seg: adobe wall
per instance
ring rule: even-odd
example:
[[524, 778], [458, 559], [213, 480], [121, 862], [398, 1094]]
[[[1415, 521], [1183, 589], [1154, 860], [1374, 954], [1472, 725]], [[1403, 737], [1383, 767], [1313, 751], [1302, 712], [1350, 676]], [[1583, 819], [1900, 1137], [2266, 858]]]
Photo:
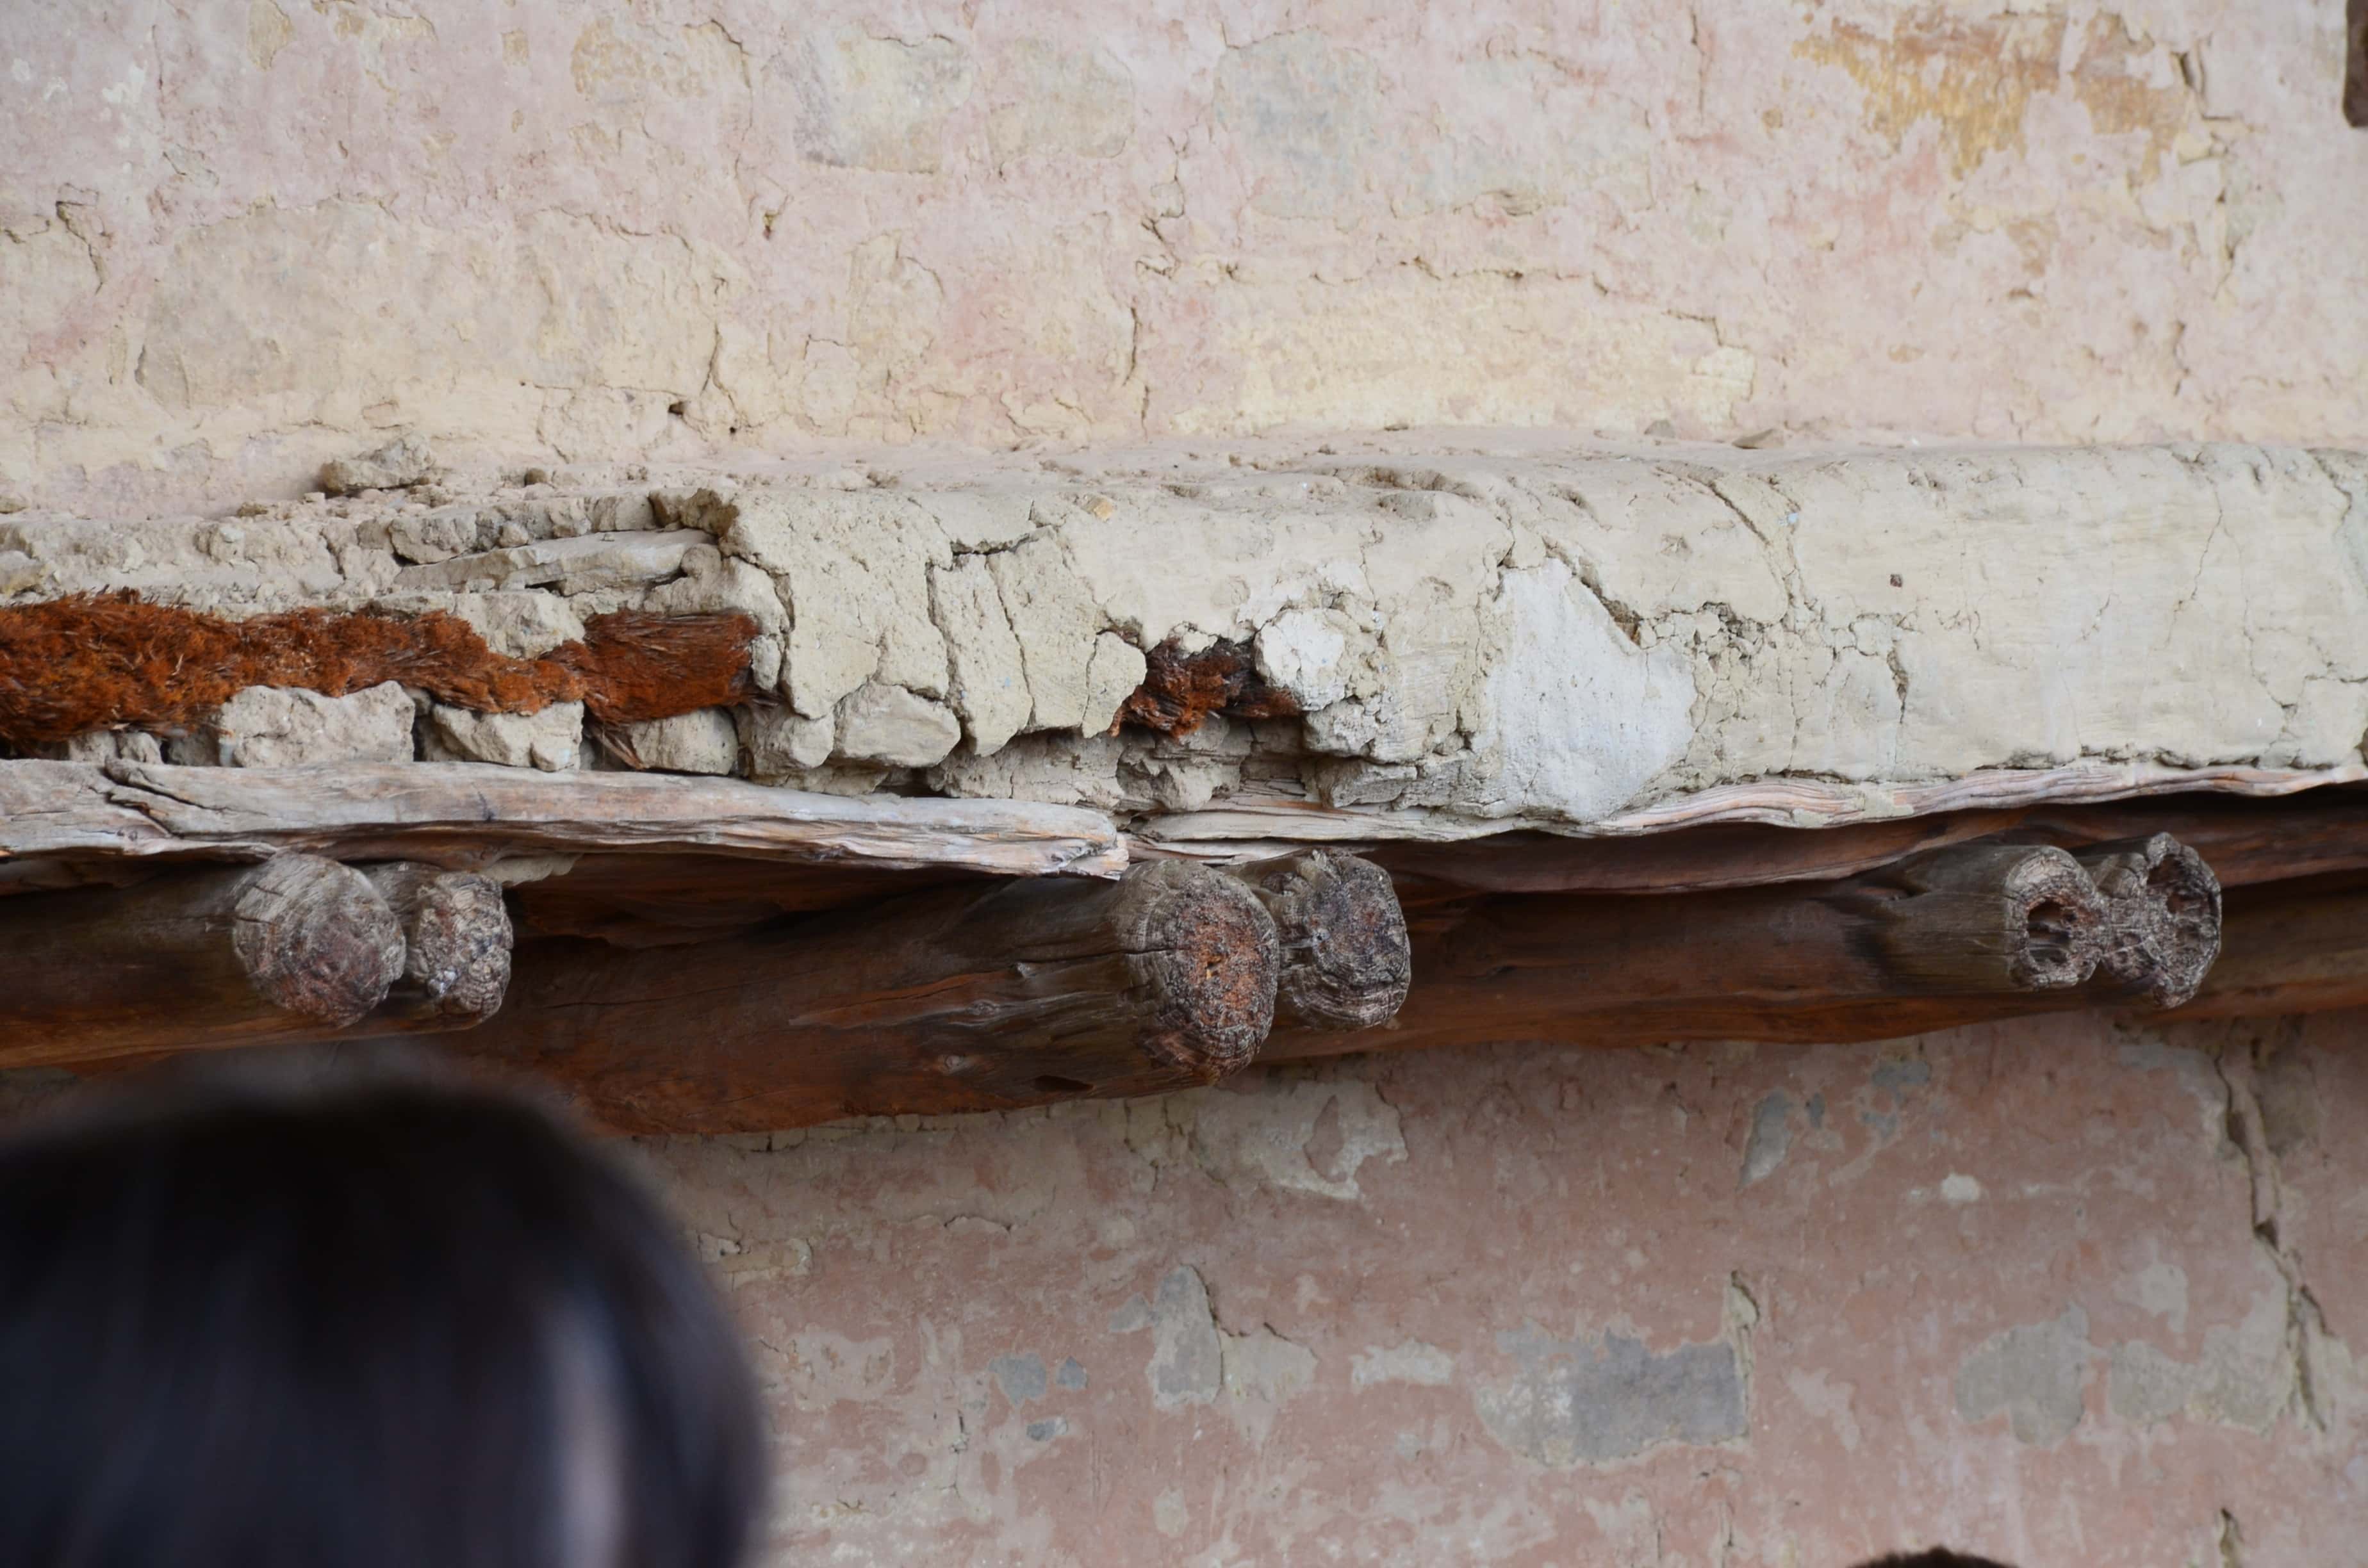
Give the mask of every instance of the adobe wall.
[[1263, 1071], [1209, 1092], [1042, 1112], [643, 1144], [754, 1334], [786, 1474], [772, 1562], [1058, 1564], [1363, 1563], [1837, 1568], [1887, 1547], [1948, 1542], [2033, 1568], [2333, 1568], [2368, 1562], [2367, 1388], [2351, 1349], [2368, 1338], [2368, 1152], [2349, 1129], [2368, 1091], [2359, 1015], [2307, 1022], [2135, 1031], [2075, 1016], [1864, 1046], [1603, 1051], [1522, 1044]]
[[1257, 0], [1168, 6], [691, 0], [519, 6], [137, 0], [116, 7], [9, 6], [0, 27], [0, 492], [71, 505], [148, 505], [294, 493], [359, 437], [404, 429], [522, 459], [602, 460], [833, 441], [1073, 444], [1303, 425], [1528, 424], [1725, 439], [1770, 431], [2032, 441], [2215, 437], [2362, 445], [2368, 383], [2368, 137], [2342, 124], [2342, 5], [2235, 0], [1665, 5], [1500, 0], [1479, 6]]
[[[305, 494], [323, 462], [415, 434], [454, 460], [632, 466], [817, 451], [860, 477], [882, 448], [1067, 449], [1175, 441], [1211, 462], [1273, 426], [1543, 426], [1625, 443], [2246, 441], [2368, 449], [2368, 134], [2341, 124], [2342, 5], [2231, 0], [1407, 4], [655, 0], [405, 6], [395, 0], [0, 6], [0, 511], [195, 512], [175, 574], [253, 567], [233, 506]], [[1520, 1044], [1265, 1073], [1198, 1095], [1010, 1117], [642, 1145], [749, 1323], [787, 1475], [770, 1562], [1368, 1563], [1814, 1568], [1939, 1539], [2037, 1568], [2312, 1568], [2368, 1562], [2362, 1376], [2349, 1346], [2368, 1345], [2368, 1152], [2350, 1130], [2368, 1095], [2357, 1017], [2160, 1035], [2074, 1016], [1872, 1047], [1600, 1052]], [[2251, 730], [2195, 755], [2325, 767], [2359, 739], [2361, 672], [2350, 645], [2292, 650]], [[2178, 521], [2220, 642], [2197, 667], [2238, 683], [2254, 650], [2241, 550], [2192, 507]], [[2089, 738], [2001, 733], [1975, 763], [2088, 755]], [[2300, 597], [2360, 591], [2331, 548], [2278, 574]], [[1867, 712], [1894, 695], [1884, 649], [1865, 650]], [[2010, 671], [1980, 712], [2014, 711], [2033, 687]]]

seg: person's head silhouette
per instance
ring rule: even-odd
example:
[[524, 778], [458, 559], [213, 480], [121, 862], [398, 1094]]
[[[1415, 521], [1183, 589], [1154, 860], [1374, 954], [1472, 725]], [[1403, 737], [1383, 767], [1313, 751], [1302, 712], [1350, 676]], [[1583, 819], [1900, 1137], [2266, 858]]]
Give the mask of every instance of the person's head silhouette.
[[604, 1156], [539, 1111], [500, 1096], [406, 1081], [295, 1093], [226, 1086], [146, 1090], [0, 1144], [0, 1562], [93, 1568], [731, 1568], [751, 1540], [766, 1473], [757, 1407], [737, 1342], [707, 1281], [655, 1205]]

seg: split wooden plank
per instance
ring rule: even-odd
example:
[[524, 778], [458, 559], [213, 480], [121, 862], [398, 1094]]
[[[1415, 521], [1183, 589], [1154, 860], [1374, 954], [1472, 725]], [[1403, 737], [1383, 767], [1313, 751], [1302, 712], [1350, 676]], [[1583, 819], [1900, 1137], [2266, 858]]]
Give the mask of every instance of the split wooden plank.
[[155, 857], [254, 858], [296, 849], [352, 860], [408, 859], [473, 870], [506, 858], [599, 851], [686, 851], [797, 862], [860, 863], [887, 870], [942, 867], [1006, 876], [1117, 876], [1127, 865], [1124, 846], [1107, 818], [1090, 811], [1028, 802], [820, 795], [735, 780], [654, 774], [589, 772], [557, 775], [478, 764], [408, 763], [266, 769], [22, 762], [0, 763], [0, 863]]
[[1850, 877], [1953, 844], [1999, 836], [2075, 849], [2168, 833], [2203, 857], [2225, 888], [2368, 869], [2368, 790], [2347, 786], [2268, 798], [2195, 794], [1979, 811], [1821, 828], [1727, 823], [1619, 839], [1523, 832], [1450, 844], [1375, 843], [1359, 850], [1398, 875], [1407, 902], [1434, 902], [1480, 892], [1687, 892]]
[[[1962, 812], [2100, 804], [2165, 795], [2219, 794], [2248, 799], [2271, 799], [2368, 781], [2368, 767], [2355, 762], [2317, 769], [2226, 765], [2194, 767], [2091, 761], [2048, 768], [1983, 768], [1960, 777], [1917, 783], [1844, 783], [1804, 778], [1768, 778], [1703, 788], [1592, 821], [1581, 827], [1555, 826], [1555, 834], [1579, 839], [1622, 838], [1724, 825], [1831, 829]], [[1197, 856], [1271, 855], [1295, 844], [1459, 843], [1539, 824], [1520, 818], [1479, 818], [1425, 809], [1333, 806], [1295, 794], [1244, 794], [1199, 811], [1166, 814], [1142, 824], [1139, 835], [1178, 855]]]
[[315, 856], [288, 853], [255, 866], [180, 871], [128, 890], [95, 889], [0, 903], [0, 951], [7, 955], [8, 975], [0, 988], [0, 1064], [11, 1067], [85, 1062], [165, 1050], [187, 1050], [312, 1038], [357, 1023], [379, 1005], [403, 973], [406, 948], [401, 920], [361, 872]]
[[452, 1049], [508, 1071], [556, 1079], [605, 1124], [627, 1131], [728, 1131], [791, 1127], [853, 1114], [933, 1113], [1020, 1107], [1084, 1096], [1132, 1095], [1208, 1083], [1248, 1062], [1270, 1028], [1283, 951], [1273, 920], [1247, 886], [1212, 868], [1171, 862], [1138, 867], [1115, 882], [1033, 878], [916, 893], [851, 916], [831, 913], [697, 946], [631, 951], [577, 939], [531, 942], [519, 949], [508, 1005], [479, 1028], [448, 1038]]

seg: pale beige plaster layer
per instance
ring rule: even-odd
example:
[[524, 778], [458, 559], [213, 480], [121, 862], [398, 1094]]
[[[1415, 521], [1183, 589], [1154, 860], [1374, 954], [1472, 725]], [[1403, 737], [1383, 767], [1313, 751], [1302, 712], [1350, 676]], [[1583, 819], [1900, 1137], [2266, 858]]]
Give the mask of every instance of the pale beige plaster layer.
[[[139, 521], [30, 511], [0, 522], [0, 603], [126, 587], [231, 613], [301, 604], [454, 609], [509, 646], [542, 648], [603, 610], [741, 611], [757, 630], [752, 708], [610, 737], [604, 755], [632, 765], [827, 790], [897, 789], [1095, 806], [1177, 846], [1292, 837], [1452, 836], [1518, 826], [1628, 833], [1720, 819], [1813, 825], [2037, 797], [2091, 798], [2182, 785], [2266, 792], [2359, 778], [2368, 716], [2368, 459], [2342, 451], [2233, 446], [1750, 451], [1708, 445], [1622, 453], [1541, 432], [1452, 433], [1144, 449], [1049, 462], [1031, 458], [540, 474], [531, 485], [443, 476], [400, 491]], [[1224, 644], [1294, 702], [1299, 717], [1211, 720], [1173, 738], [1110, 721], [1161, 648], [1197, 653]], [[467, 755], [524, 766], [531, 747], [446, 737]]]
[[2341, 6], [2214, 0], [1666, 5], [1513, 0], [1452, 6], [1251, 0], [1140, 8], [1097, 0], [776, 6], [744, 0], [523, 5], [134, 0], [0, 10], [0, 494], [82, 504], [178, 503], [302, 490], [319, 461], [394, 429], [519, 458], [603, 458], [920, 438], [988, 447], [1224, 435], [1278, 425], [1538, 424], [1726, 439], [1777, 428], [1832, 437], [2128, 440], [2163, 437], [2368, 444], [2368, 137], [2340, 123]]

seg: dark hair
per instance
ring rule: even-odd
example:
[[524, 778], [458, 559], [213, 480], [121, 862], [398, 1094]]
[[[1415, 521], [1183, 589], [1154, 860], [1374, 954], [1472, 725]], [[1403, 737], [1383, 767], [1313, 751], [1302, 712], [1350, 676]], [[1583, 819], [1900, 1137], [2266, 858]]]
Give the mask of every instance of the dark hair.
[[1932, 1549], [1912, 1554], [1894, 1553], [1860, 1564], [1857, 1568], [2009, 1568], [2006, 1565], [1987, 1558], [1960, 1553], [1943, 1549]]
[[757, 1406], [738, 1343], [706, 1278], [656, 1205], [606, 1158], [538, 1110], [505, 1096], [423, 1082], [381, 1082], [301, 1093], [226, 1086], [144, 1094], [0, 1145], [0, 1562], [58, 1568], [574, 1568], [592, 1555], [631, 1568], [730, 1568], [749, 1543], [763, 1500], [765, 1466]]

